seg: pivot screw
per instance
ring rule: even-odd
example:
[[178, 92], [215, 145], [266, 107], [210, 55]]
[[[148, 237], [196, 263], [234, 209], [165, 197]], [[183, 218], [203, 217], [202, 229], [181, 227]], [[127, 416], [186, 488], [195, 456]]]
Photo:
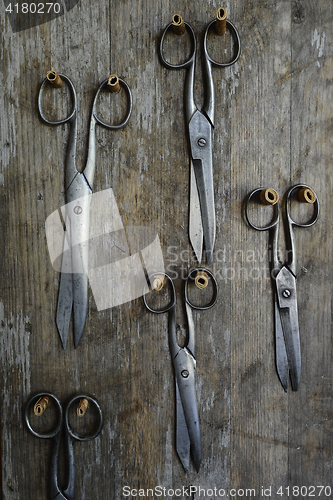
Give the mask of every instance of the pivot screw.
[[187, 378], [189, 377], [189, 373], [188, 370], [183, 370], [181, 373], [181, 374], [183, 378]]
[[289, 298], [291, 294], [291, 291], [289, 289], [285, 289], [282, 293], [282, 294], [285, 298]]
[[74, 212], [76, 215], [80, 215], [82, 212], [82, 207], [78, 206], [74, 207]]
[[201, 147], [205, 147], [207, 142], [205, 138], [199, 138], [197, 142], [200, 148]]

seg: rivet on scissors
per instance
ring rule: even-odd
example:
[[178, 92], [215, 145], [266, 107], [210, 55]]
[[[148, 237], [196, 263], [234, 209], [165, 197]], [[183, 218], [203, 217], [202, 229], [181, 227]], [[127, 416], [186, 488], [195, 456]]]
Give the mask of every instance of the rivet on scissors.
[[82, 400], [81, 398], [79, 405], [77, 409], [77, 414], [79, 417], [83, 417], [84, 416], [89, 405], [88, 399], [84, 398]]
[[267, 205], [274, 205], [278, 202], [279, 198], [279, 196], [277, 192], [273, 189], [271, 188], [267, 188], [269, 189], [264, 189], [260, 192], [260, 196], [259, 197], [262, 204]]
[[187, 370], [182, 370], [181, 374], [183, 378], [188, 378], [189, 376], [189, 371]]
[[216, 33], [219, 35], [224, 35], [226, 32], [226, 25], [227, 13], [227, 9], [223, 8], [219, 8], [216, 15]]
[[183, 35], [186, 31], [186, 27], [184, 22], [182, 18], [179, 14], [174, 14], [173, 18], [172, 19], [172, 28], [173, 32], [177, 35]]
[[52, 70], [47, 72], [47, 78], [50, 83], [56, 88], [60, 88], [62, 85], [62, 80], [58, 74], [54, 71]]
[[300, 202], [308, 203], [311, 204], [315, 203], [316, 199], [316, 195], [314, 191], [312, 189], [308, 188], [301, 188], [298, 193], [298, 198]]
[[289, 298], [291, 294], [291, 291], [289, 289], [285, 289], [282, 293], [282, 294], [285, 298]]
[[48, 396], [44, 396], [37, 401], [34, 406], [34, 412], [36, 416], [41, 416], [44, 412], [50, 403], [50, 399]]
[[109, 76], [107, 84], [109, 89], [112, 93], [119, 93], [121, 89], [118, 76], [114, 74], [113, 74]]
[[163, 287], [165, 283], [165, 277], [158, 275], [157, 277], [156, 275], [152, 285], [153, 290], [159, 291], [162, 290]]
[[73, 210], [76, 215], [80, 215], [82, 212], [83, 211], [81, 206], [75, 206]]
[[198, 271], [195, 277], [195, 286], [196, 284], [197, 288], [202, 289], [206, 288], [208, 285], [208, 276], [206, 272], [202, 271]]
[[199, 138], [197, 142], [200, 147], [205, 147], [207, 143], [207, 142], [205, 138]]

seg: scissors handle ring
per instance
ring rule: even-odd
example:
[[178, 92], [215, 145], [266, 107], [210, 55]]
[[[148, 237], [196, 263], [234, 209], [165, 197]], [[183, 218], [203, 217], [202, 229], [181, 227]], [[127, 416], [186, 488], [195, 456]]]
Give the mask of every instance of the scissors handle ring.
[[[51, 439], [57, 436], [61, 430], [62, 426], [63, 418], [63, 411], [61, 403], [59, 399], [52, 393], [42, 392], [31, 397], [26, 406], [25, 411], [25, 421], [27, 426], [29, 430], [34, 436], [45, 439]], [[58, 424], [54, 430], [50, 432], [44, 433], [39, 433], [32, 427], [29, 416], [29, 413], [33, 404], [35, 404], [38, 400], [45, 396], [47, 396], [53, 399], [56, 403], [58, 408], [59, 414], [59, 419]]]
[[[185, 282], [185, 299], [187, 303], [192, 309], [201, 310], [207, 310], [211, 308], [216, 304], [218, 292], [218, 287], [217, 282], [215, 277], [211, 271], [205, 268], [196, 268], [191, 271], [188, 276]], [[196, 272], [204, 272], [209, 275], [212, 280], [213, 286], [213, 297], [209, 303], [202, 306], [197, 305], [193, 303], [189, 300], [188, 293], [188, 284], [190, 279], [194, 279]]]
[[[100, 404], [94, 397], [86, 395], [77, 395], [71, 399], [66, 407], [65, 414], [65, 422], [66, 428], [70, 436], [74, 439], [78, 441], [89, 441], [94, 439], [98, 436], [101, 431], [103, 424], [103, 416]], [[95, 432], [89, 435], [81, 435], [76, 432], [70, 427], [69, 422], [69, 411], [71, 407], [76, 401], [80, 401], [82, 399], [86, 399], [95, 405], [98, 411], [99, 417], [99, 423], [97, 428]]]
[[238, 31], [235, 26], [231, 21], [227, 20], [226, 21], [227, 26], [232, 34], [236, 45], [235, 55], [233, 59], [226, 63], [222, 63], [215, 60], [209, 55], [207, 47], [207, 41], [208, 33], [212, 25], [216, 23], [216, 19], [209, 23], [206, 29], [204, 36], [204, 51], [206, 56], [210, 62], [214, 65], [218, 67], [228, 67], [236, 63], [239, 58], [241, 51], [241, 44], [239, 35]]
[[[316, 223], [318, 219], [320, 207], [318, 197], [314, 191], [311, 187], [304, 184], [297, 184], [288, 190], [285, 196], [285, 210], [287, 219], [290, 224], [297, 227], [301, 227], [306, 228], [310, 227]], [[309, 222], [304, 223], [300, 223], [296, 221], [291, 217], [288, 202], [290, 198], [294, 191], [301, 188], [305, 188], [309, 189], [315, 193], [316, 199], [314, 203], [314, 212], [312, 217]]]
[[42, 107], [42, 98], [45, 86], [48, 82], [48, 78], [45, 78], [41, 85], [38, 96], [38, 109], [41, 117], [43, 121], [47, 124], [55, 126], [66, 123], [73, 119], [75, 117], [77, 109], [77, 97], [76, 92], [74, 86], [72, 82], [68, 77], [63, 74], [58, 73], [58, 76], [60, 76], [62, 80], [66, 81], [69, 86], [71, 93], [73, 101], [73, 107], [71, 113], [65, 119], [59, 120], [54, 121], [47, 119], [43, 112]]
[[169, 23], [164, 30], [160, 41], [159, 50], [160, 55], [162, 62], [166, 68], [171, 69], [178, 69], [187, 68], [194, 62], [197, 46], [196, 37], [193, 29], [191, 25], [185, 21], [184, 22], [185, 26], [189, 29], [193, 44], [193, 50], [188, 60], [183, 63], [177, 64], [172, 64], [167, 61], [164, 56], [163, 51], [163, 45], [166, 34], [169, 30], [172, 24], [172, 22]]
[[127, 124], [129, 120], [132, 110], [132, 94], [129, 85], [122, 79], [118, 77], [119, 82], [125, 90], [127, 95], [128, 101], [128, 107], [127, 112], [124, 119], [120, 123], [115, 125], [109, 124], [103, 121], [98, 117], [96, 109], [97, 100], [100, 93], [102, 89], [106, 87], [109, 79], [104, 80], [101, 84], [96, 93], [93, 104], [93, 115], [98, 124], [106, 128], [113, 130], [118, 130], [124, 128]]
[[254, 190], [248, 195], [245, 206], [245, 214], [247, 222], [251, 228], [252, 228], [258, 231], [265, 231], [269, 230], [273, 228], [278, 224], [280, 211], [278, 202], [274, 206], [273, 220], [267, 225], [265, 226], [258, 226], [254, 224], [251, 220], [249, 216], [248, 210], [249, 204], [252, 198], [257, 194], [261, 192], [264, 188], [261, 187]]
[[171, 300], [169, 304], [165, 307], [161, 309], [155, 309], [149, 306], [146, 299], [146, 292], [147, 290], [145, 288], [143, 295], [143, 300], [146, 307], [150, 312], [158, 314], [165, 313], [169, 311], [176, 306], [176, 296], [174, 284], [171, 278], [167, 273], [163, 272], [156, 272], [149, 276], [149, 282], [152, 283], [152, 278], [159, 276], [165, 276], [171, 285], [171, 292], [172, 290]]

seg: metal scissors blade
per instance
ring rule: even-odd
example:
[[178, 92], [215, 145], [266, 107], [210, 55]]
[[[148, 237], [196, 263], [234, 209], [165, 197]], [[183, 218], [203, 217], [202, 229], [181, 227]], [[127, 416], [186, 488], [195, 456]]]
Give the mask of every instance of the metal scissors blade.
[[[199, 419], [195, 387], [195, 367], [196, 361], [190, 352], [185, 348], [180, 348], [176, 356], [173, 361], [176, 378], [176, 394], [178, 389], [181, 401], [182, 413], [180, 410], [180, 427], [183, 423], [183, 415], [186, 423], [187, 431], [184, 435], [177, 435], [177, 448], [184, 449], [188, 448], [188, 440], [189, 438], [192, 455], [197, 473], [200, 467], [201, 459], [201, 439], [199, 423]], [[189, 458], [185, 457], [185, 463], [184, 467], [187, 471], [185, 464], [189, 463]], [[177, 412], [179, 408], [178, 401], [177, 401]], [[177, 425], [178, 423], [178, 412], [177, 414]], [[183, 463], [182, 457], [180, 457], [182, 462]]]
[[296, 279], [292, 272], [284, 265], [276, 276], [277, 300], [279, 308], [279, 312], [286, 350], [291, 381], [293, 390], [297, 392], [299, 384], [301, 371], [301, 355], [297, 305], [296, 284]]
[[74, 179], [66, 194], [66, 198], [70, 200], [63, 209], [66, 223], [59, 293], [56, 321], [60, 337], [64, 348], [66, 346], [71, 315], [73, 309], [74, 329], [74, 340], [75, 348], [77, 347], [81, 339], [85, 323], [88, 299], [88, 279], [87, 277], [89, 256], [88, 251], [89, 229], [89, 216], [91, 196], [91, 190], [83, 174], [77, 174]]
[[191, 119], [189, 125], [189, 132], [192, 162], [199, 196], [202, 226], [207, 263], [211, 261], [215, 241], [216, 233], [215, 206], [214, 197], [213, 172], [212, 149], [212, 127], [209, 121], [201, 112], [197, 110]]
[[275, 314], [275, 334], [276, 350], [275, 348], [276, 356], [276, 360], [277, 372], [280, 380], [285, 391], [287, 392], [288, 384], [289, 371], [288, 362], [283, 331], [281, 321], [280, 315], [280, 311], [277, 300], [277, 296], [275, 293], [275, 300], [274, 304]]
[[189, 471], [190, 453], [190, 440], [187, 426], [182, 403], [179, 388], [176, 380], [176, 447], [177, 453], [184, 468], [187, 473]]
[[190, 193], [189, 228], [189, 234], [190, 242], [192, 246], [194, 252], [199, 263], [201, 263], [202, 258], [203, 238], [203, 233], [201, 213], [199, 196], [195, 174], [192, 159], [190, 162]]

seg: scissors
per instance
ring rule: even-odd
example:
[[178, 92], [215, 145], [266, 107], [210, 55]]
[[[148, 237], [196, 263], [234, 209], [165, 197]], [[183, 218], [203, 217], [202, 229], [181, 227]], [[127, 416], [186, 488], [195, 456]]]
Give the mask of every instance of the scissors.
[[[215, 305], [217, 298], [217, 283], [213, 274], [207, 269], [199, 268], [191, 271], [185, 281], [184, 293], [186, 314], [188, 325], [188, 333], [187, 344], [183, 347], [179, 346], [176, 339], [176, 295], [174, 283], [168, 274], [158, 272], [151, 275], [149, 281], [154, 289], [158, 291], [169, 282], [171, 294], [170, 302], [166, 307], [156, 308], [147, 302], [146, 293], [143, 294], [144, 304], [149, 311], [159, 314], [168, 312], [168, 328], [169, 347], [174, 369], [176, 394], [176, 445], [177, 453], [186, 472], [189, 470], [190, 452], [191, 450], [195, 468], [198, 473], [201, 461], [201, 440], [195, 386], [195, 370], [196, 366], [195, 347], [195, 330], [192, 310], [207, 310]], [[188, 291], [189, 283], [196, 283], [199, 288], [205, 288], [208, 284], [210, 277], [213, 287], [213, 296], [208, 304], [198, 305], [190, 301]]]
[[[60, 401], [54, 394], [48, 393], [41, 393], [32, 397], [28, 402], [25, 411], [25, 421], [29, 430], [34, 436], [45, 439], [52, 439], [54, 442], [54, 448], [51, 463], [50, 494], [50, 500], [75, 500], [75, 471], [74, 450], [73, 445], [74, 441], [89, 441], [95, 439], [101, 431], [103, 423], [103, 417], [101, 408], [98, 402], [94, 397], [85, 395], [79, 395], [72, 398], [64, 409]], [[69, 423], [69, 411], [72, 405], [84, 401], [95, 406], [97, 410], [99, 420], [95, 431], [89, 435], [82, 435], [74, 431]], [[52, 431], [43, 433], [39, 432], [32, 427], [31, 418], [32, 408], [34, 405], [35, 415], [41, 415], [46, 407], [52, 401], [55, 403], [57, 408], [58, 418], [56, 426]], [[59, 465], [60, 443], [62, 433], [65, 433], [66, 445], [66, 451], [68, 462], [68, 481], [66, 489], [62, 490], [59, 485]]]
[[[60, 284], [56, 320], [57, 326], [63, 347], [66, 347], [71, 316], [73, 308], [74, 328], [74, 344], [76, 349], [81, 339], [85, 323], [87, 310], [88, 282], [87, 272], [88, 268], [89, 210], [95, 171], [96, 149], [96, 140], [95, 131], [96, 123], [111, 130], [118, 130], [123, 128], [127, 125], [132, 109], [132, 97], [130, 89], [127, 83], [116, 75], [112, 75], [101, 83], [94, 97], [90, 122], [87, 164], [83, 171], [79, 172], [76, 167], [75, 161], [77, 132], [77, 97], [73, 83], [67, 76], [50, 71], [41, 86], [38, 97], [38, 108], [41, 118], [46, 124], [55, 126], [68, 123], [70, 127], [65, 164], [65, 229]], [[98, 117], [96, 109], [97, 102], [100, 92], [108, 86], [112, 89], [120, 90], [120, 85], [126, 90], [128, 103], [127, 114], [122, 122], [116, 125], [107, 124]], [[45, 87], [51, 82], [55, 87], [59, 79], [68, 85], [72, 99], [72, 109], [68, 117], [62, 120], [52, 121], [45, 117], [42, 107], [42, 101]]]
[[[298, 184], [288, 189], [284, 199], [282, 212], [285, 231], [287, 261], [283, 263], [279, 260], [278, 249], [280, 211], [277, 192], [272, 189], [257, 188], [248, 195], [245, 207], [245, 213], [248, 224], [254, 229], [260, 231], [269, 231], [269, 246], [271, 250], [271, 276], [274, 290], [275, 322], [276, 365], [279, 378], [285, 391], [287, 391], [289, 374], [291, 379], [292, 390], [297, 391], [299, 386], [301, 370], [301, 357], [297, 302], [296, 287], [296, 245], [294, 227], [310, 228], [317, 221], [319, 213], [319, 202], [316, 194], [312, 188], [303, 184]], [[269, 224], [263, 227], [259, 227], [250, 220], [249, 211], [249, 203], [259, 193], [263, 204], [274, 206], [273, 219]], [[296, 222], [290, 215], [289, 205], [292, 195], [297, 193], [299, 201], [313, 204], [314, 208], [312, 218], [306, 223]]]
[[[159, 50], [162, 62], [167, 69], [187, 69], [184, 87], [184, 108], [185, 118], [190, 147], [190, 199], [189, 222], [189, 238], [198, 262], [201, 264], [204, 241], [207, 265], [211, 261], [216, 235], [215, 203], [214, 198], [212, 149], [214, 122], [215, 92], [212, 71], [213, 66], [225, 68], [230, 66], [238, 60], [241, 48], [239, 34], [234, 24], [227, 20], [226, 24], [234, 39], [235, 45], [235, 56], [230, 62], [222, 63], [215, 61], [209, 54], [207, 48], [207, 38], [211, 27], [215, 24], [216, 20], [211, 21], [206, 28], [203, 39], [203, 74], [205, 90], [205, 96], [204, 105], [201, 112], [197, 107], [194, 101], [194, 80], [197, 46], [194, 30], [189, 23], [182, 21], [182, 17], [177, 14], [173, 16], [173, 22], [169, 23], [164, 30], [160, 41]], [[193, 50], [189, 58], [186, 62], [178, 64], [172, 64], [165, 59], [163, 51], [163, 45], [165, 38], [171, 27], [183, 23], [191, 36]]]

